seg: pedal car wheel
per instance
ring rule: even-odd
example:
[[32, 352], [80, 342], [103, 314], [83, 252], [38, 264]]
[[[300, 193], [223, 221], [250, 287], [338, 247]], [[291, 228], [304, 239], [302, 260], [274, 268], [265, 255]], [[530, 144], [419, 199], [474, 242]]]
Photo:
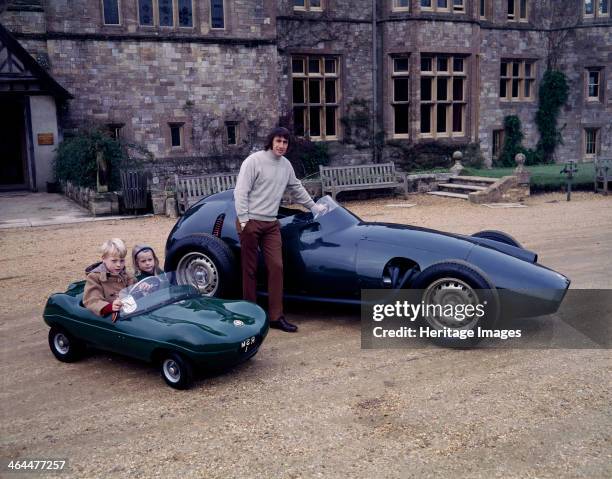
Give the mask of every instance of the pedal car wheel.
[[493, 230], [483, 230], [472, 235], [472, 237], [488, 239], [502, 243], [520, 248], [523, 246], [514, 238], [510, 235], [501, 231]]
[[83, 348], [81, 343], [61, 328], [54, 326], [49, 331], [48, 339], [50, 348], [55, 357], [62, 362], [73, 362], [77, 360], [82, 356]]
[[[491, 329], [495, 327], [499, 316], [499, 299], [495, 288], [485, 274], [474, 266], [462, 261], [444, 261], [432, 265], [425, 269], [417, 278], [412, 286], [413, 289], [423, 289], [422, 302], [426, 305], [438, 305], [443, 308], [449, 305], [453, 306], [455, 314], [450, 315], [428, 314], [423, 318], [426, 326], [436, 330], [457, 330], [474, 331], [474, 337], [465, 339], [444, 337], [436, 338], [435, 342], [446, 347], [469, 347], [477, 343], [480, 339], [476, 333], [478, 328]], [[465, 311], [467, 305], [471, 305], [475, 313], [468, 315], [464, 313], [457, 314], [459, 310], [455, 305], [461, 305], [461, 311]]]
[[160, 363], [161, 374], [167, 384], [176, 389], [187, 389], [192, 384], [193, 378], [193, 374], [191, 365], [188, 360], [178, 353], [169, 353], [162, 356]]

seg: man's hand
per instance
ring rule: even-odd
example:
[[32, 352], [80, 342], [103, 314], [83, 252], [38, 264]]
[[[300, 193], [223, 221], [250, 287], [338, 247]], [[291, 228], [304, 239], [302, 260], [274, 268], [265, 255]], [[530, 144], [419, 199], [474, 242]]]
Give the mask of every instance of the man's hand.
[[119, 299], [115, 299], [112, 304], [112, 311], [114, 312], [119, 312], [123, 304], [121, 300]]
[[311, 212], [315, 218], [316, 217], [325, 214], [328, 210], [327, 205], [322, 205], [316, 204], [311, 208]]

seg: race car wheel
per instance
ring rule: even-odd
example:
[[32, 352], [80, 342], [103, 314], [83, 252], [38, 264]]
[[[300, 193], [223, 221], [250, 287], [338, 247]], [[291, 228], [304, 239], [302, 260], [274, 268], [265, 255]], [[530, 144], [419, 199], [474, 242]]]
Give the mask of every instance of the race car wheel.
[[522, 248], [522, 245], [514, 238], [506, 233], [500, 231], [494, 230], [483, 230], [472, 235], [472, 237], [487, 239], [495, 241], [515, 247]]
[[188, 389], [192, 383], [193, 379], [193, 373], [191, 365], [188, 360], [178, 353], [167, 353], [161, 357], [160, 365], [162, 377], [169, 386], [176, 389]]
[[236, 262], [233, 254], [229, 247], [220, 239], [208, 234], [190, 235], [176, 242], [169, 252], [165, 267], [165, 271], [176, 271], [176, 283], [181, 284], [192, 284], [205, 296], [222, 297], [229, 293], [237, 278], [236, 269]]
[[[449, 329], [474, 331], [474, 337], [468, 338], [446, 337], [436, 338], [435, 342], [447, 347], [471, 347], [479, 341], [477, 328], [488, 329], [494, 329], [499, 316], [499, 298], [496, 290], [484, 272], [464, 261], [455, 260], [436, 263], [423, 270], [412, 285], [412, 289], [422, 289], [422, 302], [426, 305], [440, 305], [439, 309], [434, 309], [432, 314], [424, 315], [423, 320], [426, 326], [438, 330]], [[468, 315], [467, 305], [471, 305]]]
[[61, 328], [54, 326], [49, 330], [48, 340], [51, 351], [57, 359], [63, 362], [73, 362], [77, 360], [82, 356], [83, 346], [80, 342]]

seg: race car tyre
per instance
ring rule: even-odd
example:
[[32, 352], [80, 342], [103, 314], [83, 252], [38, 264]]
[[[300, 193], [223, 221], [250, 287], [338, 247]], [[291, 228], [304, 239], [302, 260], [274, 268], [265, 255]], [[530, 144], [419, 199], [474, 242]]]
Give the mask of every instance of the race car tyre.
[[508, 234], [500, 231], [494, 230], [483, 230], [472, 235], [472, 237], [487, 239], [495, 241], [512, 246], [523, 248], [521, 244], [514, 238]]
[[[433, 309], [433, 313], [424, 315], [423, 320], [425, 326], [437, 330], [458, 330], [434, 339], [434, 342], [445, 347], [472, 347], [481, 339], [478, 328], [489, 330], [494, 328], [499, 317], [499, 298], [495, 288], [484, 272], [467, 262], [456, 260], [434, 263], [420, 273], [412, 285], [413, 289], [423, 290], [421, 300], [426, 305], [440, 305], [439, 309]], [[467, 305], [472, 305], [468, 312]]]
[[181, 390], [189, 388], [193, 381], [193, 371], [190, 363], [188, 360], [178, 353], [166, 353], [161, 357], [160, 364], [160, 368], [163, 379], [170, 387]]
[[83, 344], [65, 331], [65, 330], [54, 325], [49, 331], [48, 340], [50, 348], [54, 356], [60, 361], [69, 363], [76, 361], [81, 358], [84, 348]]
[[177, 284], [190, 284], [196, 287], [204, 296], [219, 297], [226, 297], [231, 291], [237, 280], [237, 263], [231, 250], [223, 241], [212, 235], [203, 233], [188, 236], [176, 242], [168, 253], [165, 265], [165, 271], [174, 271]]

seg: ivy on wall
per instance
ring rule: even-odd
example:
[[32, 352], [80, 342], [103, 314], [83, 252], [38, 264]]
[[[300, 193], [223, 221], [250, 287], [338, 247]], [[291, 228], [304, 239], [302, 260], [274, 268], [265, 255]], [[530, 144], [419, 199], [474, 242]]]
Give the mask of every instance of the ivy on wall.
[[539, 88], [539, 105], [535, 120], [540, 134], [540, 139], [538, 142], [536, 150], [540, 161], [544, 163], [550, 163], [554, 162], [554, 152], [557, 146], [563, 143], [561, 133], [562, 129], [557, 129], [557, 122], [561, 107], [567, 102], [569, 90], [566, 77], [563, 72], [555, 70], [547, 70], [544, 74], [542, 81]]

